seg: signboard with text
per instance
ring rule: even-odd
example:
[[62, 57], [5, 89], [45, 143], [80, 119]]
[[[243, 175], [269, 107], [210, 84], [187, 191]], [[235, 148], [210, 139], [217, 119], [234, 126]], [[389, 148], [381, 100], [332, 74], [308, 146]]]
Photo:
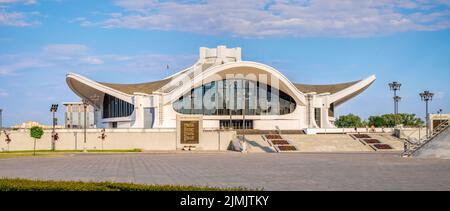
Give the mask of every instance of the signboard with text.
[[186, 121], [188, 120], [183, 120], [181, 121], [180, 122], [180, 127], [181, 131], [180, 142], [182, 144], [199, 144], [199, 121], [192, 120]]

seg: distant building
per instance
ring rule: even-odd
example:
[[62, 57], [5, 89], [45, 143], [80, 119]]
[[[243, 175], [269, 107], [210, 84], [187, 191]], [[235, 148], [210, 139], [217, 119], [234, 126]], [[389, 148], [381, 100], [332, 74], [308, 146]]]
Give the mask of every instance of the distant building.
[[[65, 102], [67, 103], [63, 103], [66, 108], [65, 115], [64, 127], [67, 128], [83, 128], [84, 126], [84, 107], [82, 102]], [[96, 128], [96, 121], [95, 112], [96, 114], [94, 107], [89, 105], [86, 109], [87, 114], [86, 115], [87, 119], [86, 117], [87, 123], [86, 121], [87, 128]]]
[[432, 131], [437, 127], [444, 123], [449, 121], [450, 119], [450, 114], [430, 114], [429, 117], [429, 123], [430, 121], [429, 129]]
[[[38, 126], [44, 129], [51, 129], [52, 127], [52, 125], [45, 125], [41, 124], [38, 122], [33, 121], [29, 120], [31, 121], [27, 121], [21, 124], [16, 125], [12, 126], [12, 128], [19, 129], [30, 129], [31, 127]], [[64, 126], [60, 125], [56, 125], [55, 128], [60, 129], [60, 128], [64, 128]]]

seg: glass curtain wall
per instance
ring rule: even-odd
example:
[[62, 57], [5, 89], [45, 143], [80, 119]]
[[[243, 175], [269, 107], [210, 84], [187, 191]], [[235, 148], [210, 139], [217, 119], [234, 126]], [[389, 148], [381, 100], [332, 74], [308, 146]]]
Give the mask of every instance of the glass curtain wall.
[[105, 94], [103, 104], [103, 118], [109, 118], [126, 117], [131, 115], [134, 110], [134, 105], [122, 100], [107, 94]]
[[213, 115], [243, 115], [244, 105], [246, 115], [282, 115], [292, 113], [296, 107], [296, 102], [292, 97], [285, 93], [268, 85], [254, 81], [239, 79], [228, 80], [214, 81], [191, 90], [172, 104], [176, 111], [182, 114]]

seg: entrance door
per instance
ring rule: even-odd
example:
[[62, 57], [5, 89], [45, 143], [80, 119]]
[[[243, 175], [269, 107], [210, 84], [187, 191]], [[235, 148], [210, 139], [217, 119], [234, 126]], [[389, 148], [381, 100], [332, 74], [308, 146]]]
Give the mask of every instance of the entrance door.
[[[242, 120], [233, 120], [232, 119], [231, 124], [232, 129], [244, 129], [244, 121]], [[230, 128], [230, 120], [220, 120], [220, 127], [221, 129], [225, 129]], [[245, 122], [246, 126], [246, 129], [253, 129], [253, 120], [246, 120]]]

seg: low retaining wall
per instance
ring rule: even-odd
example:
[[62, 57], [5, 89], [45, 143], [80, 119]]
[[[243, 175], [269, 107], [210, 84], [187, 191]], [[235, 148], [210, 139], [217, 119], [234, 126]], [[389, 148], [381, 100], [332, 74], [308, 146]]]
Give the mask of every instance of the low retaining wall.
[[411, 141], [416, 141], [421, 139], [425, 137], [426, 135], [426, 127], [421, 127], [423, 128], [403, 128], [395, 129], [394, 134], [397, 138], [403, 139], [407, 139]]
[[[164, 151], [182, 149], [185, 145], [181, 145], [177, 139], [177, 135], [175, 129], [106, 129], [106, 138], [103, 142], [103, 149], [115, 150], [122, 149], [139, 149], [155, 151]], [[222, 151], [226, 150], [231, 140], [236, 137], [235, 131], [204, 131], [200, 137], [199, 144], [195, 145], [197, 150], [218, 150]], [[56, 129], [60, 139], [56, 143], [56, 150], [82, 150], [84, 146], [84, 134], [83, 130], [77, 129]], [[9, 147], [9, 151], [28, 150], [33, 150], [34, 139], [30, 137], [30, 131], [25, 129], [14, 131], [9, 131], [11, 140]], [[86, 134], [86, 146], [88, 150], [102, 150], [101, 131], [100, 129], [88, 129]], [[44, 130], [44, 134], [42, 138], [36, 141], [36, 150], [51, 150], [51, 130]], [[8, 151], [8, 146], [5, 141], [5, 134], [0, 134], [0, 151]]]

